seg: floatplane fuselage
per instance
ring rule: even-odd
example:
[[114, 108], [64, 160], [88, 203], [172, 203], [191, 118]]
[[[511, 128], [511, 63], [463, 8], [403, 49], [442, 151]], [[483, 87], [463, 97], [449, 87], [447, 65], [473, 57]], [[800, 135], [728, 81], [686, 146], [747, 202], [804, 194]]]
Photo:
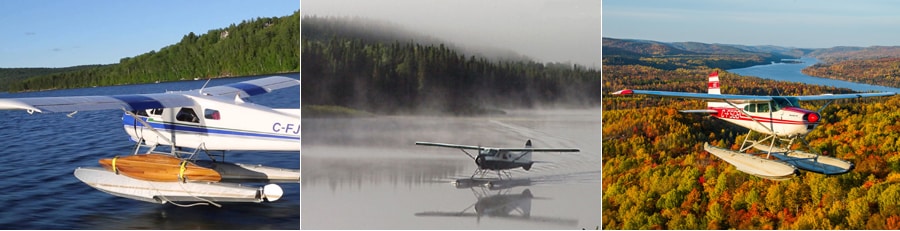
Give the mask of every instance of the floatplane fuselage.
[[[483, 176], [489, 171], [494, 171], [498, 173], [498, 178], [502, 179], [501, 172], [506, 174], [510, 178], [509, 170], [521, 168], [527, 171], [530, 170], [533, 164], [532, 157], [533, 152], [579, 152], [579, 149], [567, 148], [557, 149], [559, 148], [533, 148], [531, 140], [527, 140], [524, 148], [504, 148], [486, 147], [454, 144], [427, 142], [415, 142], [416, 145], [430, 146], [459, 149], [475, 161], [477, 168], [470, 178], [473, 179], [477, 175]], [[478, 154], [474, 156], [464, 150], [478, 150]]]
[[167, 108], [155, 108], [133, 111], [123, 114], [122, 121], [125, 132], [136, 142], [142, 141], [149, 145], [170, 145], [177, 144], [181, 147], [201, 148], [207, 150], [254, 150], [277, 151], [300, 151], [300, 109], [275, 109], [241, 101], [228, 100], [220, 97], [206, 96], [195, 96], [187, 95], [196, 103], [192, 106]]
[[[245, 101], [244, 98], [298, 85], [300, 80], [276, 76], [190, 91], [127, 95], [20, 98], [0, 99], [0, 109], [18, 109], [33, 113], [71, 112], [69, 117], [82, 110], [120, 110], [124, 112], [122, 120], [124, 130], [136, 144], [133, 155], [119, 156], [99, 160], [100, 167], [82, 167], [75, 170], [74, 175], [89, 186], [116, 196], [155, 203], [169, 203], [188, 202], [217, 205], [216, 202], [258, 202], [278, 200], [284, 192], [277, 184], [268, 184], [262, 187], [250, 187], [233, 183], [238, 182], [299, 182], [299, 170], [224, 162], [224, 151], [242, 150], [285, 151], [296, 154], [300, 149], [300, 109], [275, 109]], [[205, 152], [210, 160], [197, 160], [200, 152]], [[161, 147], [168, 147], [168, 152], [157, 150]], [[218, 155], [210, 154], [218, 150]]]

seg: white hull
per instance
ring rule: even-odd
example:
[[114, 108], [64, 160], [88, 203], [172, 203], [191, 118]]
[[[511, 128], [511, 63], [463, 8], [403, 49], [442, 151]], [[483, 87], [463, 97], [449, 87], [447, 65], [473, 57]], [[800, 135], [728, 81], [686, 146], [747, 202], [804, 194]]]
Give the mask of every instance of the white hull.
[[[804, 170], [829, 175], [842, 174], [848, 172], [854, 168], [854, 164], [837, 158], [798, 151], [791, 151], [777, 147], [773, 147], [771, 155], [785, 162]], [[771, 149], [768, 146], [760, 144], [755, 144], [752, 146], [756, 149], [767, 152]]]
[[167, 202], [253, 202], [274, 201], [280, 198], [283, 192], [279, 186], [272, 184], [258, 188], [242, 186], [237, 184], [204, 182], [156, 182], [140, 180], [117, 174], [101, 168], [89, 167], [83, 167], [75, 170], [74, 175], [83, 182], [99, 190], [113, 195], [147, 202], [163, 204]]
[[705, 142], [704, 147], [706, 151], [722, 159], [736, 167], [740, 171], [763, 178], [775, 180], [785, 180], [797, 174], [797, 169], [793, 166], [784, 162], [762, 158], [752, 155], [733, 151], [712, 146]]

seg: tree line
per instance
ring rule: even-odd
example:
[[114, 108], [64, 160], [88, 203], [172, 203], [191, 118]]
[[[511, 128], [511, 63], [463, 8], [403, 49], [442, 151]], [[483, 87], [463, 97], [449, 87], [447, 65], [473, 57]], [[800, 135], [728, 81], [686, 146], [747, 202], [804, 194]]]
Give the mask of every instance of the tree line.
[[869, 84], [896, 87], [900, 87], [900, 57], [892, 57], [890, 58], [864, 59], [854, 59], [841, 61], [830, 63], [819, 63], [803, 69], [802, 72], [807, 75]]
[[[308, 20], [304, 17], [302, 48], [302, 104], [307, 105], [335, 105], [378, 113], [432, 113], [477, 114], [497, 112], [496, 108], [507, 107], [533, 107], [543, 105], [586, 106], [599, 104], [600, 74], [598, 70], [590, 69], [577, 65], [515, 60], [490, 60], [484, 57], [464, 54], [443, 43], [437, 44], [431, 41], [424, 44], [383, 34], [348, 33], [345, 25], [352, 22], [333, 22], [333, 20], [349, 20], [340, 18]], [[333, 26], [312, 26], [307, 24], [326, 23]]]
[[73, 71], [44, 75], [13, 82], [8, 87], [10, 91], [27, 91], [68, 88], [144, 83], [151, 83], [157, 81], [171, 81], [201, 78], [256, 75], [299, 71], [300, 12], [296, 11], [291, 16], [260, 18], [242, 21], [239, 25], [232, 24], [225, 28], [210, 30], [201, 36], [191, 32], [185, 35], [178, 43], [153, 51], [133, 57], [122, 58], [118, 63]]

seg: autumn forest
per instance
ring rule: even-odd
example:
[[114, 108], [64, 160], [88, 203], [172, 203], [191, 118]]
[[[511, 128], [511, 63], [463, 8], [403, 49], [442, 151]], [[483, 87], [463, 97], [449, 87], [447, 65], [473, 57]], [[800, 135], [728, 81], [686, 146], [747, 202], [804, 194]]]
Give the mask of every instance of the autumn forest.
[[[889, 85], [896, 74], [897, 56], [885, 55], [890, 48], [879, 48], [842, 50], [753, 50], [736, 46], [693, 44], [694, 48], [658, 42], [620, 41], [604, 38], [603, 77], [603, 229], [900, 229], [900, 110], [900, 96], [838, 101], [822, 110], [822, 123], [807, 136], [811, 149], [855, 163], [856, 168], [848, 174], [829, 176], [805, 172], [799, 176], [783, 181], [766, 180], [738, 171], [734, 167], [702, 150], [704, 141], [719, 147], [737, 150], [748, 129], [696, 114], [682, 114], [678, 110], [705, 108], [705, 101], [636, 96], [610, 96], [611, 92], [625, 88], [672, 91], [706, 92], [706, 75], [717, 69], [723, 81], [723, 94], [782, 95], [799, 95], [853, 92], [847, 89], [775, 81], [727, 73], [726, 69], [749, 66], [770, 62], [770, 58], [813, 56], [826, 62], [803, 71], [809, 74], [824, 77], [842, 76], [853, 81], [868, 79], [882, 85]], [[822, 105], [803, 102], [803, 108], [817, 108]], [[672, 66], [687, 59], [690, 65]]]

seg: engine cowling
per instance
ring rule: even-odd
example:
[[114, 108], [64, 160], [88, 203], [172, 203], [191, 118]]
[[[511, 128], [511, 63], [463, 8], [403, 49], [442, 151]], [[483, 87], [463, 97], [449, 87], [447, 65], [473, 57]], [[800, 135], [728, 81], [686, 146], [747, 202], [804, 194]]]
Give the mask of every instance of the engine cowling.
[[808, 122], [811, 123], [818, 123], [820, 119], [820, 115], [818, 113], [812, 112], [813, 113], [808, 113], [804, 114], [803, 119]]

